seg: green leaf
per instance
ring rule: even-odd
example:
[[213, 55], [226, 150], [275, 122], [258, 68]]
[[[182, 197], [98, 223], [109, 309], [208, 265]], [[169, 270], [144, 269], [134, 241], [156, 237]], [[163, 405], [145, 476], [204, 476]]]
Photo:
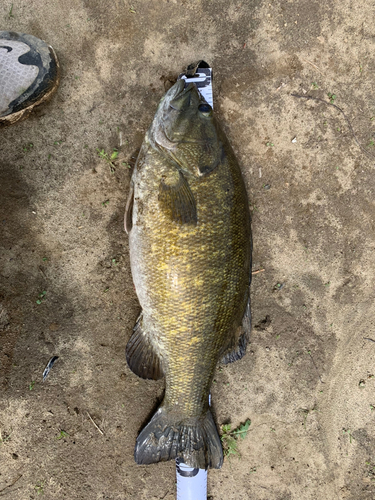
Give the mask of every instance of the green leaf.
[[230, 424], [226, 424], [222, 426], [223, 433], [225, 434], [230, 433], [231, 429], [231, 425]]
[[67, 437], [69, 434], [63, 430], [61, 430], [59, 435], [55, 438], [59, 440]]
[[239, 427], [238, 432], [238, 433], [242, 439], [245, 439], [246, 436], [249, 428], [251, 424], [251, 420], [249, 418], [244, 424]]

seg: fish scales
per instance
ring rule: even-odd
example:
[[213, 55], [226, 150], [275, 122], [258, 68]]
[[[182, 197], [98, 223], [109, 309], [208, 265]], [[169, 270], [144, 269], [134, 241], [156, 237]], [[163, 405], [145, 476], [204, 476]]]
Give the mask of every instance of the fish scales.
[[[142, 339], [139, 344], [148, 343], [147, 356], [136, 351], [136, 364], [128, 355], [128, 361], [133, 371], [140, 374], [137, 366], [144, 358], [143, 374], [149, 369], [148, 363], [158, 363], [167, 383], [163, 403], [151, 421], [141, 433], [137, 441], [135, 457], [139, 463], [147, 463], [179, 457], [191, 466], [208, 467], [220, 467], [222, 462], [221, 446], [208, 406], [208, 396], [217, 362], [229, 346], [233, 346], [235, 334], [248, 310], [251, 256], [250, 233], [250, 219], [247, 195], [240, 169], [227, 139], [216, 123], [211, 111], [202, 118], [199, 109], [209, 109], [194, 87], [184, 89], [180, 81], [163, 98], [141, 149], [132, 178], [132, 214], [125, 216], [131, 220], [129, 231], [130, 256], [133, 279], [142, 310], [139, 328], [134, 334]], [[177, 115], [173, 106], [183, 100]]]

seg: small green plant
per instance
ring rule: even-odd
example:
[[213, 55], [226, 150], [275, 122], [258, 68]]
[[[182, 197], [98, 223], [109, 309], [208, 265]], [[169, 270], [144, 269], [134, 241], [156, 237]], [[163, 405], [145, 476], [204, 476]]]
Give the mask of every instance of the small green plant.
[[266, 145], [268, 147], [274, 147], [274, 143], [270, 142], [267, 142]]
[[0, 445], [4, 444], [5, 443], [10, 440], [11, 434], [12, 434], [12, 430], [8, 433], [2, 433], [1, 428], [0, 431]]
[[59, 440], [66, 438], [69, 434], [66, 431], [62, 430], [61, 430], [57, 437], [55, 438]]
[[374, 147], [375, 145], [375, 141], [374, 140], [370, 140], [369, 145], [368, 143], [368, 147]]
[[331, 104], [333, 104], [336, 98], [337, 98], [336, 94], [330, 93], [327, 94], [329, 98]]
[[42, 291], [39, 295], [37, 300], [36, 301], [36, 302], [39, 306], [45, 298], [47, 292], [46, 291]]
[[97, 147], [98, 156], [109, 164], [110, 172], [112, 175], [115, 171], [115, 166], [113, 162], [117, 160], [118, 158], [119, 153], [117, 149], [115, 147], [113, 150], [111, 154], [109, 154], [103, 149], [99, 150]]
[[136, 11], [132, 5], [129, 9], [129, 12], [135, 14], [136, 14]]
[[29, 152], [31, 151], [33, 147], [33, 143], [30, 143], [24, 146], [23, 147], [23, 151], [25, 152]]
[[232, 430], [230, 424], [226, 424], [222, 426], [222, 434], [221, 438], [223, 449], [224, 456], [228, 457], [232, 455], [239, 456], [239, 452], [237, 448], [238, 442], [238, 438], [245, 439], [249, 428], [251, 424], [251, 420], [247, 419], [245, 423], [241, 425], [237, 428]]
[[352, 436], [352, 433], [350, 429], [343, 429], [343, 433], [345, 436], [345, 434], [349, 436], [349, 442], [352, 443], [352, 440], [356, 439]]
[[319, 87], [317, 83], [316, 82], [312, 82], [311, 84], [314, 90], [320, 89], [319, 88]]
[[[311, 412], [316, 411], [320, 411], [314, 406], [313, 408], [309, 409], [307, 408], [299, 410], [302, 412], [302, 413], [304, 417], [304, 420], [302, 424], [305, 428], [306, 426], [306, 424], [307, 418]], [[310, 354], [310, 351], [307, 352]]]
[[29, 384], [29, 389], [30, 391], [33, 390], [35, 385], [35, 381], [31, 381], [30, 386]]
[[43, 496], [44, 492], [44, 488], [46, 481], [41, 481], [35, 485], [35, 490], [36, 490], [38, 495], [42, 494]]
[[371, 411], [375, 410], [375, 405], [370, 404], [370, 407]]
[[109, 204], [109, 200], [106, 200], [102, 202], [102, 206], [107, 206]]
[[368, 477], [373, 481], [375, 481], [375, 464], [370, 461], [367, 461], [365, 462], [368, 467], [367, 473], [367, 477]]
[[14, 18], [14, 16], [12, 12], [13, 10], [13, 4], [12, 2], [10, 10], [8, 14], [8, 15], [10, 19], [13, 18]]

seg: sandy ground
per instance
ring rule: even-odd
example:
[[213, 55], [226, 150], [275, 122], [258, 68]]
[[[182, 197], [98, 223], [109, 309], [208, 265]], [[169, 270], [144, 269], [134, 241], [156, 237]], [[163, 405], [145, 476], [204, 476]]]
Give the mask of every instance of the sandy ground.
[[[375, 49], [374, 2], [354, 0], [233, 1], [69, 0], [13, 0], [0, 3], [0, 29], [30, 33], [53, 44], [62, 65], [62, 83], [54, 99], [26, 121], [0, 131], [0, 221], [1, 233], [0, 332], [1, 392], [0, 415], [0, 497], [18, 500], [38, 498], [80, 500], [175, 499], [175, 463], [138, 466], [132, 461], [135, 437], [161, 397], [164, 384], [137, 379], [126, 366], [124, 350], [139, 309], [130, 274], [127, 237], [122, 225], [134, 151], [140, 146], [168, 79], [176, 76], [188, 63], [203, 58], [213, 66], [215, 74], [215, 110], [237, 154], [246, 180], [253, 217], [254, 269], [265, 269], [252, 279], [253, 333], [246, 358], [217, 372], [212, 394], [218, 427], [230, 421], [233, 428], [251, 418], [249, 433], [239, 444], [240, 457], [227, 458], [222, 469], [208, 472], [209, 499], [218, 500], [369, 500], [375, 498], [374, 235], [374, 161], [359, 149], [342, 114], [331, 105], [290, 97], [292, 92], [329, 100], [328, 92], [348, 116], [360, 144], [375, 154]], [[98, 154], [97, 149], [121, 151], [114, 170]], [[42, 383], [42, 371], [52, 355], [60, 356], [46, 382]]]

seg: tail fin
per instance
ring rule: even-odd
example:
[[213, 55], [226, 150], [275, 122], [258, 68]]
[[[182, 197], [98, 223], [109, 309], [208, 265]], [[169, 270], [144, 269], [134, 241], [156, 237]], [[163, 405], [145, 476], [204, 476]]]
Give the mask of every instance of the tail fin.
[[135, 461], [139, 464], [147, 464], [179, 458], [190, 467], [206, 469], [211, 468], [221, 468], [223, 461], [223, 454], [220, 439], [210, 409], [202, 418], [193, 418], [186, 420], [178, 420], [175, 415], [169, 413], [161, 406], [137, 438], [135, 450]]

